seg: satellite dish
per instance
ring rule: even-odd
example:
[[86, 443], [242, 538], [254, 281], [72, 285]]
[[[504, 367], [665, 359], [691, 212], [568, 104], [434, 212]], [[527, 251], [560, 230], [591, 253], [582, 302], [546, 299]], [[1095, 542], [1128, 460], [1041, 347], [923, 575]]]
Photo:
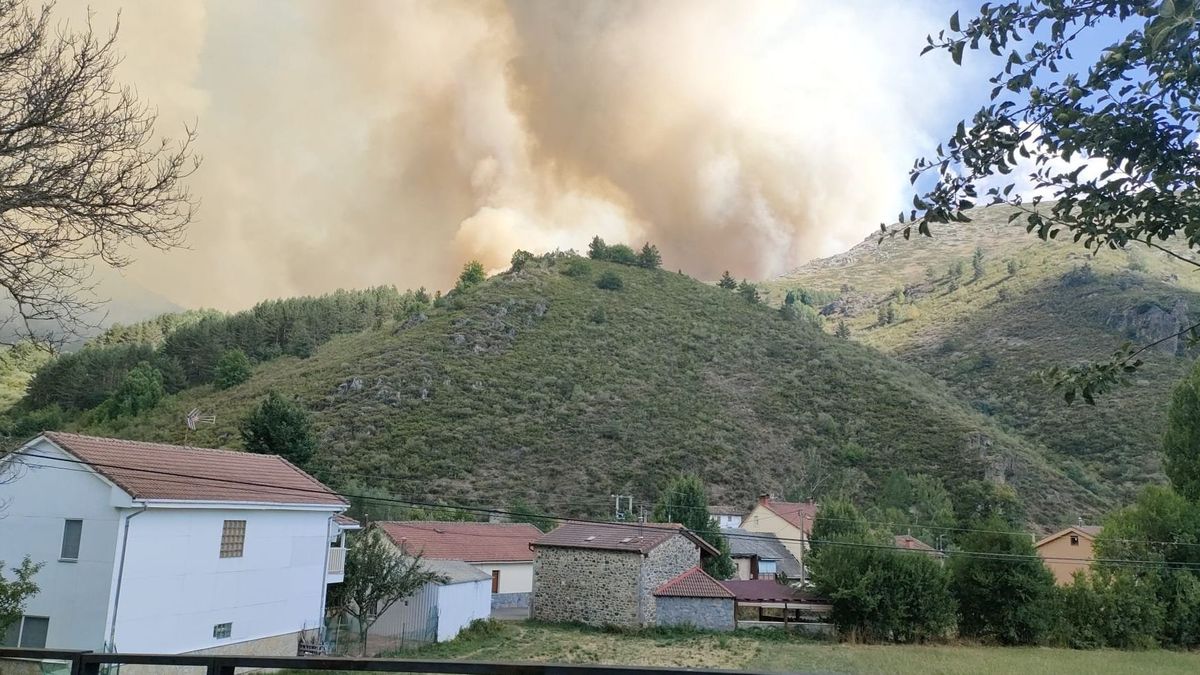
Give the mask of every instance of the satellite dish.
[[195, 431], [199, 424], [215, 424], [215, 415], [203, 415], [198, 408], [194, 408], [188, 412], [185, 418], [186, 427], [191, 431]]

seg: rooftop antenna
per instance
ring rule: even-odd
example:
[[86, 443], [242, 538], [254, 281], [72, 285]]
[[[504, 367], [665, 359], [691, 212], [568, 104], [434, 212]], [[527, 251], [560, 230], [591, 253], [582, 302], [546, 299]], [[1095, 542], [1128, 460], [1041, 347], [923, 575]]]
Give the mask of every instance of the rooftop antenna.
[[194, 408], [189, 411], [185, 417], [185, 423], [188, 431], [185, 434], [185, 439], [189, 437], [191, 432], [196, 431], [198, 425], [203, 424], [214, 425], [216, 420], [215, 415], [208, 415], [202, 414], [199, 408]]

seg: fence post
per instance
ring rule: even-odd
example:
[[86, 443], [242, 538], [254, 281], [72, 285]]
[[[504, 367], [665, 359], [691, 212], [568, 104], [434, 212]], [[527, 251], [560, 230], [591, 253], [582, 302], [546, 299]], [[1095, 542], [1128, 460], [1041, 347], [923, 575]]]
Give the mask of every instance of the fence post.
[[71, 675], [99, 675], [101, 663], [85, 662], [85, 656], [90, 652], [82, 652], [75, 655], [71, 658]]

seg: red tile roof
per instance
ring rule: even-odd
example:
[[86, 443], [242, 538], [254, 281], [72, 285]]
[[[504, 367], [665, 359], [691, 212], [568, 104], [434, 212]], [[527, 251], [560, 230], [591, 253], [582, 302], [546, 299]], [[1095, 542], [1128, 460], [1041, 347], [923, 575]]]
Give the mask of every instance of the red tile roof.
[[1074, 525], [1049, 535], [1038, 541], [1034, 544], [1035, 548], [1039, 548], [1050, 542], [1054, 541], [1069, 534], [1074, 534], [1081, 535], [1090, 542], [1103, 531], [1103, 526], [1096, 526]]
[[346, 530], [361, 529], [361, 523], [353, 518], [342, 513], [340, 513], [334, 516], [334, 520], [341, 528]]
[[386, 521], [375, 523], [395, 544], [411, 554], [419, 554], [429, 559], [457, 560], [469, 562], [529, 562], [533, 560], [533, 553], [529, 545], [543, 534], [533, 525], [518, 523], [448, 522], [432, 521]]
[[720, 583], [697, 566], [686, 571], [658, 587], [652, 594], [657, 596], [696, 598], [734, 598], [733, 594]]
[[635, 552], [645, 554], [677, 535], [687, 536], [701, 549], [702, 554], [716, 555], [718, 551], [698, 536], [680, 524], [650, 523], [603, 523], [567, 522], [538, 539], [533, 545], [538, 546], [573, 548], [583, 548]]
[[898, 548], [913, 550], [930, 551], [935, 551], [937, 550], [916, 538], [909, 535], [894, 535], [894, 545]]
[[799, 528], [807, 535], [811, 534], [813, 524], [818, 508], [816, 502], [807, 502], [801, 503], [778, 501], [768, 499], [760, 503], [765, 507], [793, 526]]
[[739, 602], [793, 602], [803, 597], [796, 589], [769, 579], [760, 579], [758, 580], [730, 580], [721, 582], [722, 586], [732, 593]]
[[47, 431], [42, 437], [87, 464], [98, 473], [138, 500], [170, 500], [267, 503], [344, 506], [347, 502], [314, 478], [280, 457], [243, 452], [132, 441]]

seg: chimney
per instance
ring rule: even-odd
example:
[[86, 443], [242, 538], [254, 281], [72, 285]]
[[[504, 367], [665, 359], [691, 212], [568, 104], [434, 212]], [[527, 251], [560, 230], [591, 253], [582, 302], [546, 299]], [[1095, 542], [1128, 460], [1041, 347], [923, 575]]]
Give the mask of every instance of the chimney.
[[770, 499], [770, 495], [767, 493], [763, 493], [758, 496], [758, 504], [765, 507]]

